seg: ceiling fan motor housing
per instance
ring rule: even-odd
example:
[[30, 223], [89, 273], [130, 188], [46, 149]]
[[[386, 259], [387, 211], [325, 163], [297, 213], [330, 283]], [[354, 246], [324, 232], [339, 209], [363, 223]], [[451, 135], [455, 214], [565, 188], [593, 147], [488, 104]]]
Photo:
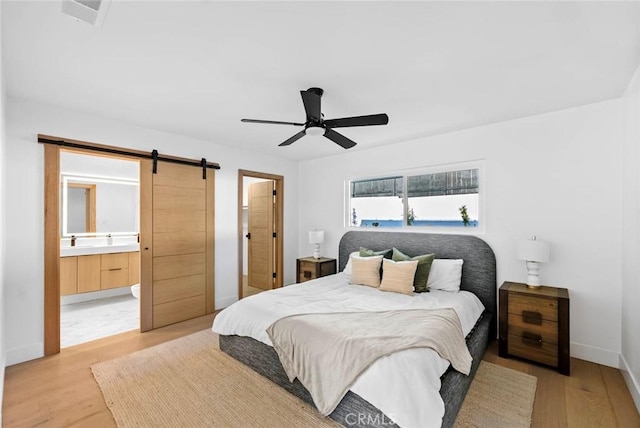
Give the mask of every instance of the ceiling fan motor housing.
[[307, 92], [311, 92], [316, 94], [317, 95], [321, 97], [323, 94], [323, 89], [315, 87], [312, 87], [308, 89]]

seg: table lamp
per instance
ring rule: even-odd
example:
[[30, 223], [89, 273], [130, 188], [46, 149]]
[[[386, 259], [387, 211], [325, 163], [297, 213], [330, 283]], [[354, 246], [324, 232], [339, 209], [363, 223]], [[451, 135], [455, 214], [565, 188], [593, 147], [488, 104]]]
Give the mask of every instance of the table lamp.
[[314, 259], [320, 259], [320, 244], [324, 242], [324, 231], [313, 230], [309, 232], [309, 242], [314, 245], [313, 256]]
[[549, 261], [550, 249], [550, 245], [546, 242], [537, 240], [534, 235], [531, 240], [519, 241], [517, 252], [518, 258], [526, 261], [527, 275], [527, 279], [526, 283], [528, 287], [535, 288], [540, 287], [539, 271], [540, 263], [545, 263]]

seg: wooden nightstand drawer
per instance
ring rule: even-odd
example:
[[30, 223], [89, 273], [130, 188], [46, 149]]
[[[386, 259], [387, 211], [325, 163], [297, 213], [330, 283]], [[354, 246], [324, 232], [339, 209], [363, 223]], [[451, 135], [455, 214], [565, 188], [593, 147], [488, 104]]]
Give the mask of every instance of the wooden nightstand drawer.
[[516, 356], [540, 363], [555, 367], [563, 374], [569, 375], [570, 371], [569, 340], [569, 296], [568, 289], [543, 286], [536, 288], [530, 288], [521, 283], [505, 282], [500, 288], [499, 297], [500, 301], [499, 334], [499, 353], [501, 357]]
[[336, 259], [324, 258], [315, 259], [311, 257], [304, 258], [297, 259], [297, 282], [301, 283], [309, 280], [318, 278], [336, 273]]
[[509, 298], [508, 307], [508, 312], [514, 314], [522, 314], [526, 319], [529, 314], [529, 318], [533, 321], [537, 315], [543, 320], [556, 321], [558, 320], [558, 302], [554, 299], [510, 293], [508, 297]]
[[317, 278], [316, 265], [315, 263], [306, 261], [301, 261], [299, 265], [299, 275], [298, 282], [304, 282], [304, 281]]
[[508, 314], [508, 326], [510, 335], [521, 336], [526, 332], [539, 335], [543, 341], [556, 344], [558, 343], [558, 323], [544, 320], [543, 319], [540, 325], [532, 324], [525, 322], [521, 316], [514, 314]]
[[530, 360], [557, 367], [558, 363], [558, 347], [557, 343], [551, 343], [543, 341], [541, 336], [534, 333], [525, 332], [524, 336], [509, 335], [508, 342], [508, 354], [520, 357]]

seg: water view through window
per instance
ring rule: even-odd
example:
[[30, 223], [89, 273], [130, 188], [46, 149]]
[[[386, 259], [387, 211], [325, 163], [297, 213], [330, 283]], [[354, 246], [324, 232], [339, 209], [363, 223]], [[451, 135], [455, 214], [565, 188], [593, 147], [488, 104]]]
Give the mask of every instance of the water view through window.
[[[385, 177], [362, 180], [354, 180], [350, 181], [349, 212], [349, 223], [351, 227], [378, 227], [391, 228], [408, 226], [413, 227], [423, 226], [432, 227], [465, 227], [474, 228], [479, 226], [480, 219], [479, 168], [414, 175]], [[406, 191], [407, 197], [403, 197]]]

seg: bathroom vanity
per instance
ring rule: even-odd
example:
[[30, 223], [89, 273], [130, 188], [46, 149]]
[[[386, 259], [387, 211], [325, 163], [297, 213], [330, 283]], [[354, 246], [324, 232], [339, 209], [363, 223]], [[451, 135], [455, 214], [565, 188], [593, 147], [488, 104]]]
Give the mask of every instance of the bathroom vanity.
[[61, 249], [60, 268], [60, 295], [62, 296], [97, 291], [128, 286], [140, 283], [140, 256], [138, 244], [132, 245], [95, 246], [91, 247], [69, 247]]
[[[66, 296], [112, 289], [140, 284], [139, 221], [139, 163], [120, 159], [110, 159], [65, 152], [60, 155], [61, 202], [60, 207], [61, 228], [60, 251], [60, 296]], [[99, 298], [101, 295], [87, 295], [82, 298]]]

